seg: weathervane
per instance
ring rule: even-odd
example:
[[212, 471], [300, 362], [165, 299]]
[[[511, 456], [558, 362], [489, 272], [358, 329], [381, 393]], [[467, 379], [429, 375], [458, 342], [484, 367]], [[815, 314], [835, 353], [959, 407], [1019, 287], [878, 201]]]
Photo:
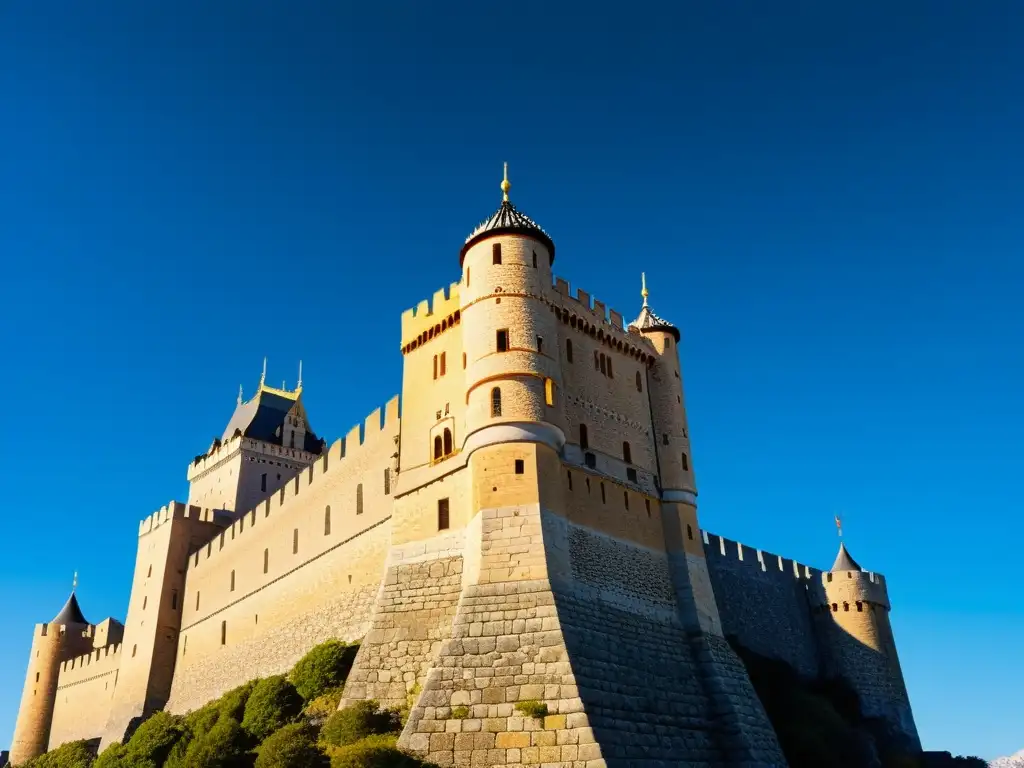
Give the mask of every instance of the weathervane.
[[840, 516], [837, 513], [834, 517], [835, 522], [837, 529], [838, 535], [841, 540], [843, 535], [842, 528], [842, 524]]

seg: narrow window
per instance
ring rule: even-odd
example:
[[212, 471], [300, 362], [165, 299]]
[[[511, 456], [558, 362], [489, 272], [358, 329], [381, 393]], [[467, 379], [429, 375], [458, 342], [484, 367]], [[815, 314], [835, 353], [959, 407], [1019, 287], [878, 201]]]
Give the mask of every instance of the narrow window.
[[442, 438], [439, 434], [434, 437], [434, 443], [433, 456], [434, 460], [438, 460], [442, 458], [443, 454], [443, 447]]
[[451, 430], [445, 427], [443, 435], [443, 445], [444, 455], [447, 456], [453, 452], [453, 440]]
[[566, 342], [566, 356], [567, 362], [572, 363], [573, 361], [573, 346], [571, 340], [567, 339]]
[[261, 476], [261, 491], [265, 492], [267, 489], [267, 474], [264, 472]]
[[438, 530], [444, 530], [449, 528], [449, 498], [438, 499]]
[[635, 382], [636, 388], [638, 392], [643, 392], [641, 375], [639, 371], [637, 371], [635, 377]]
[[856, 602], [857, 611], [859, 612], [863, 612], [863, 604], [860, 600]]
[[545, 381], [545, 400], [547, 406], [554, 406], [554, 392], [555, 388], [553, 380], [548, 377]]
[[667, 348], [671, 347], [671, 338], [666, 338], [665, 341], [665, 347]]
[[151, 564], [148, 568], [147, 577], [151, 577], [152, 575], [152, 566]]
[[295, 435], [293, 430], [289, 435], [289, 447], [293, 449], [294, 449], [295, 445]]
[[469, 287], [470, 285], [470, 269], [471, 268], [467, 267], [466, 272], [466, 286]]
[[492, 263], [499, 266], [502, 262], [501, 247], [501, 243], [494, 243], [492, 246]]
[[37, 672], [35, 677], [35, 681], [38, 683], [40, 678], [40, 674], [41, 673]]
[[663, 433], [663, 444], [668, 446], [669, 442], [669, 437], [667, 433]]
[[637, 483], [638, 481], [637, 470], [633, 467], [627, 467], [627, 478], [630, 482]]
[[693, 540], [694, 538], [692, 526], [689, 523], [687, 526], [687, 532], [688, 538], [689, 540]]
[[467, 365], [467, 357], [466, 353], [462, 353], [462, 363], [463, 369], [466, 369]]
[[133, 645], [132, 652], [132, 657], [134, 658], [136, 655], [137, 649], [137, 645]]
[[358, 483], [356, 491], [356, 514], [359, 515], [363, 514], [363, 483]]
[[589, 448], [588, 433], [587, 426], [584, 424], [580, 424], [579, 429], [579, 439], [580, 447], [585, 450]]
[[434, 354], [433, 359], [433, 379], [437, 380], [438, 376], [438, 356]]
[[605, 502], [606, 504], [606, 497], [605, 486], [603, 482], [601, 482], [600, 485], [601, 495], [603, 505]]
[[514, 464], [515, 470], [515, 474], [519, 475], [524, 474], [524, 460], [520, 459], [516, 459]]
[[491, 392], [491, 417], [499, 417], [502, 415], [501, 392], [500, 387], [494, 387]]
[[624, 506], [627, 511], [629, 508], [629, 496], [628, 491], [624, 491], [623, 493], [624, 499]]
[[645, 498], [645, 507], [648, 517], [652, 516], [651, 515], [651, 507], [650, 500]]
[[537, 269], [538, 263], [537, 256], [536, 251], [532, 252], [532, 259], [533, 267]]
[[298, 554], [299, 538], [299, 531], [296, 527], [293, 531], [293, 554]]
[[585, 461], [585, 465], [590, 468], [596, 468], [596, 458], [594, 453], [588, 452], [584, 455]]
[[612, 363], [612, 358], [609, 356], [607, 359], [607, 373], [610, 378], [614, 378]]
[[496, 346], [498, 352], [504, 352], [508, 351], [508, 329], [502, 329], [497, 331], [496, 336]]
[[263, 555], [263, 573], [267, 574], [269, 570], [269, 549], [265, 549]]
[[383, 472], [384, 472], [384, 495], [390, 495], [390, 468], [385, 468]]
[[573, 489], [572, 480], [572, 475], [571, 471], [567, 471], [567, 474], [568, 488], [570, 491]]
[[442, 352], [440, 356], [440, 376], [444, 376], [446, 372], [446, 353]]
[[623, 459], [626, 463], [632, 463], [631, 450], [630, 445], [628, 441], [624, 441], [622, 445]]
[[144, 599], [142, 609], [145, 610], [147, 606], [148, 601], [148, 597], [144, 596]]
[[543, 339], [539, 334], [536, 338], [537, 346], [537, 350], [538, 354], [543, 354]]
[[681, 456], [682, 469], [685, 471], [689, 470], [688, 462], [688, 458], [686, 453], [682, 453]]
[[235, 572], [236, 571], [232, 570], [230, 576], [230, 590], [231, 592], [235, 591]]
[[222, 620], [221, 625], [221, 645], [226, 645], [226, 620]]
[[171, 602], [171, 610], [177, 610], [178, 606], [178, 592], [176, 591], [172, 591]]
[[199, 611], [200, 599], [200, 593], [201, 592], [197, 591], [196, 596], [196, 603], [195, 610]]
[[331, 508], [328, 504], [325, 509], [324, 524], [324, 535], [328, 537], [331, 533]]
[[589, 477], [585, 477], [585, 482], [587, 490], [588, 496], [591, 490], [591, 484], [590, 479]]
[[607, 374], [606, 361], [606, 357], [602, 352], [599, 356], [599, 367], [601, 374]]

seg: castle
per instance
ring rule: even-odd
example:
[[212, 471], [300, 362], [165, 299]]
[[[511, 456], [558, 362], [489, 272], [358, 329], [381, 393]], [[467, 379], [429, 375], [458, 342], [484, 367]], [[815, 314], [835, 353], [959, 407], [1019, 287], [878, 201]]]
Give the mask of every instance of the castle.
[[[73, 739], [119, 742], [131, 727], [159, 708], [182, 714], [250, 679], [285, 671], [312, 646], [330, 638], [362, 641], [341, 704], [371, 697], [387, 705], [413, 704], [399, 744], [441, 765], [584, 766], [785, 766], [774, 731], [727, 636], [760, 654], [784, 660], [809, 678], [844, 676], [859, 694], [862, 708], [917, 745], [917, 735], [891, 629], [885, 579], [860, 568], [843, 546], [827, 573], [701, 530], [678, 348], [681, 332], [649, 307], [646, 285], [638, 318], [632, 322], [552, 274], [556, 245], [545, 231], [510, 202], [507, 170], [500, 207], [471, 233], [459, 251], [460, 279], [401, 316], [402, 408], [397, 396], [329, 447], [313, 431], [302, 402], [302, 382], [291, 391], [261, 384], [252, 399], [239, 401], [221, 437], [188, 465], [188, 503], [172, 502], [142, 521], [126, 621], [88, 622], [74, 593], [52, 621], [36, 625], [11, 753], [13, 766]], [[545, 702], [549, 713], [540, 726], [513, 708], [524, 699]]]

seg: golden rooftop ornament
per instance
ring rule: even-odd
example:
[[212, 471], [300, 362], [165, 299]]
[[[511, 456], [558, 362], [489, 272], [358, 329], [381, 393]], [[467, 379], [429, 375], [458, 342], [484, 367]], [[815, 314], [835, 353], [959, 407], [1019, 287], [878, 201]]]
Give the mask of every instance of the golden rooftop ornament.
[[646, 284], [646, 279], [645, 274], [646, 273], [642, 272], [642, 288], [641, 295], [643, 299], [643, 305], [645, 308], [648, 304], [648, 301], [647, 301], [649, 294]]
[[508, 163], [504, 162], [504, 178], [500, 186], [503, 193], [503, 201], [508, 202], [509, 200], [509, 191], [511, 188], [511, 184], [508, 179]]

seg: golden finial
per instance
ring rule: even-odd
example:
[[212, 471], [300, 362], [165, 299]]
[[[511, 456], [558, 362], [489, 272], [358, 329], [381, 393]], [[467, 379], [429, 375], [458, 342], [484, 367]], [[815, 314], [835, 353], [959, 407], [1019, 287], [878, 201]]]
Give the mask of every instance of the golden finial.
[[641, 295], [643, 299], [643, 307], [648, 307], [648, 301], [647, 301], [649, 294], [646, 284], [646, 279], [645, 274], [646, 273], [642, 272], [642, 288]]
[[500, 186], [503, 193], [503, 201], [508, 202], [509, 200], [509, 191], [511, 188], [511, 184], [508, 179], [508, 163], [504, 162], [504, 178]]
[[74, 593], [77, 588], [78, 580], [77, 575], [77, 571], [75, 571], [73, 577], [73, 582], [72, 593], [73, 591]]

